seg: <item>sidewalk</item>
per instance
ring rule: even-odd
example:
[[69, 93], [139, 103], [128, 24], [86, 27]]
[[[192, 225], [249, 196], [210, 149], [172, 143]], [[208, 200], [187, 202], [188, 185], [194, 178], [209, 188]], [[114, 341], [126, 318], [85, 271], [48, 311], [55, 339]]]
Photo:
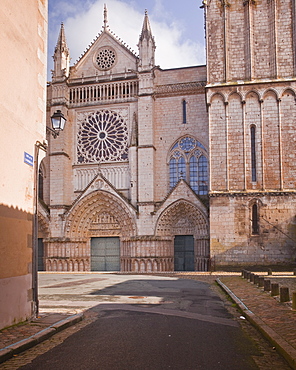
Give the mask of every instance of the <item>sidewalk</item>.
[[[241, 277], [235, 276], [221, 276], [216, 281], [231, 297], [243, 313], [243, 315], [270, 341], [277, 350], [286, 360], [293, 369], [296, 369], [296, 310], [292, 310], [291, 303], [280, 303], [278, 297], [272, 297], [270, 292], [264, 292], [263, 288], [259, 288]], [[279, 276], [268, 276], [268, 278], [274, 279], [283, 286], [289, 285], [290, 289], [290, 297], [293, 291], [296, 291], [296, 276], [292, 276], [288, 278]], [[266, 275], [257, 273], [259, 275]]]
[[41, 314], [36, 320], [13, 326], [0, 331], [0, 363], [2, 363], [15, 355], [36, 345], [49, 338], [56, 333], [82, 320], [83, 314], [70, 315], [59, 313], [51, 313], [49, 314]]
[[[211, 284], [216, 280], [221, 287], [228, 293], [241, 310], [243, 315], [256, 327], [262, 332], [278, 351], [288, 362], [292, 368], [296, 369], [296, 310], [292, 311], [290, 303], [280, 303], [277, 298], [271, 297], [270, 293], [265, 292], [236, 273], [234, 274], [224, 272], [204, 273], [193, 272], [191, 273], [169, 273], [165, 275], [168, 276], [204, 281]], [[47, 339], [56, 333], [74, 324], [83, 319], [83, 314], [43, 313], [38, 319], [32, 322], [14, 326], [0, 331], [0, 363], [29, 348]], [[282, 285], [289, 285], [290, 289], [290, 296], [296, 289], [296, 276], [291, 275], [287, 278], [281, 273], [268, 278], [274, 279]], [[266, 273], [256, 273], [259, 275], [266, 275]]]

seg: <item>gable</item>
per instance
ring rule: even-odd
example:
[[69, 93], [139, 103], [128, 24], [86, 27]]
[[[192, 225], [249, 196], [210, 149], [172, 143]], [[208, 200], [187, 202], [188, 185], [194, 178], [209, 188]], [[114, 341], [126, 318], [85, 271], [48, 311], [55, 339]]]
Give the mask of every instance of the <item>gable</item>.
[[115, 75], [125, 73], [129, 70], [136, 70], [138, 58], [125, 46], [107, 31], [103, 31], [95, 41], [75, 65], [71, 67], [70, 76], [71, 79], [76, 78], [98, 76]]
[[174, 203], [179, 202], [177, 201], [183, 200], [187, 201], [194, 205], [203, 213], [206, 218], [208, 214], [208, 213], [207, 209], [200, 199], [193, 191], [184, 180], [180, 180], [177, 184], [167, 196], [164, 201], [156, 212], [157, 215], [159, 215], [167, 208]]

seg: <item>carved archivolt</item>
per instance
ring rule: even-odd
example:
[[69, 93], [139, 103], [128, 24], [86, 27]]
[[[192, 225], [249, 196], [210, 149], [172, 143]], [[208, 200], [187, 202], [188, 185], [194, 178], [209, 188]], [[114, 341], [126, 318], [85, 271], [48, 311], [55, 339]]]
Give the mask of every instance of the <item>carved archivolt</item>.
[[66, 221], [66, 237], [86, 238], [100, 236], [134, 236], [136, 233], [136, 225], [135, 218], [123, 201], [111, 194], [100, 190], [92, 193], [87, 196], [80, 201], [69, 214]]
[[43, 215], [42, 213], [38, 212], [38, 237], [47, 238], [49, 235], [49, 223], [48, 218]]
[[208, 221], [206, 217], [200, 209], [195, 206], [195, 205], [184, 200], [182, 200], [174, 203], [167, 208], [160, 216], [157, 223], [156, 228], [156, 235], [194, 235], [195, 239], [207, 238], [209, 235], [208, 225]]

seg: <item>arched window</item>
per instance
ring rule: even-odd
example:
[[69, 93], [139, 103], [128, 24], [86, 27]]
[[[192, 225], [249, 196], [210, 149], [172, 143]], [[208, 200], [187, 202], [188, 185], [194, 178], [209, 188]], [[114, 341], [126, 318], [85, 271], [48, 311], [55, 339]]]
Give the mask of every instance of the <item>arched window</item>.
[[38, 195], [39, 199], [43, 200], [44, 195], [43, 193], [44, 177], [42, 168], [41, 166], [39, 170], [38, 187]]
[[256, 160], [256, 130], [255, 126], [251, 126], [250, 132], [251, 134], [251, 162], [252, 178], [252, 182], [256, 182], [257, 181]]
[[185, 99], [182, 102], [182, 108], [183, 120], [183, 124], [186, 124], [187, 122], [187, 112], [186, 107], [187, 103]]
[[252, 234], [254, 235], [258, 235], [259, 233], [259, 220], [258, 207], [256, 203], [255, 202], [252, 206], [252, 220], [251, 218], [252, 226]]
[[206, 150], [204, 146], [198, 141], [191, 137], [187, 136], [178, 140], [171, 150], [169, 158], [169, 170], [170, 188], [173, 188], [180, 179], [184, 179], [189, 184], [193, 191], [200, 195], [207, 195], [208, 191], [208, 164]]

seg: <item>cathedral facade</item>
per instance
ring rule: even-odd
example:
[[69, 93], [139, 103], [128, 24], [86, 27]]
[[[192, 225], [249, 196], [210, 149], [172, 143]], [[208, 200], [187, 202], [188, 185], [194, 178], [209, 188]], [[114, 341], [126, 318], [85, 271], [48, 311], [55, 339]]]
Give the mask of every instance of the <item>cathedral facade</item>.
[[295, 218], [295, 107], [296, 43], [295, 0], [241, 1], [204, 0], [208, 65], [164, 70], [154, 64], [155, 42], [146, 12], [138, 44], [139, 56], [127, 47], [108, 27], [106, 8], [102, 31], [73, 67], [69, 65], [70, 57], [62, 24], [54, 56], [54, 67], [52, 80], [48, 87], [48, 123], [53, 113], [60, 110], [67, 119], [65, 130], [55, 139], [48, 137], [49, 145], [47, 156], [41, 164], [39, 176], [40, 201], [39, 208], [40, 268], [49, 271], [124, 271], [129, 272], [206, 271], [222, 265], [283, 263], [295, 260], [296, 223]]

